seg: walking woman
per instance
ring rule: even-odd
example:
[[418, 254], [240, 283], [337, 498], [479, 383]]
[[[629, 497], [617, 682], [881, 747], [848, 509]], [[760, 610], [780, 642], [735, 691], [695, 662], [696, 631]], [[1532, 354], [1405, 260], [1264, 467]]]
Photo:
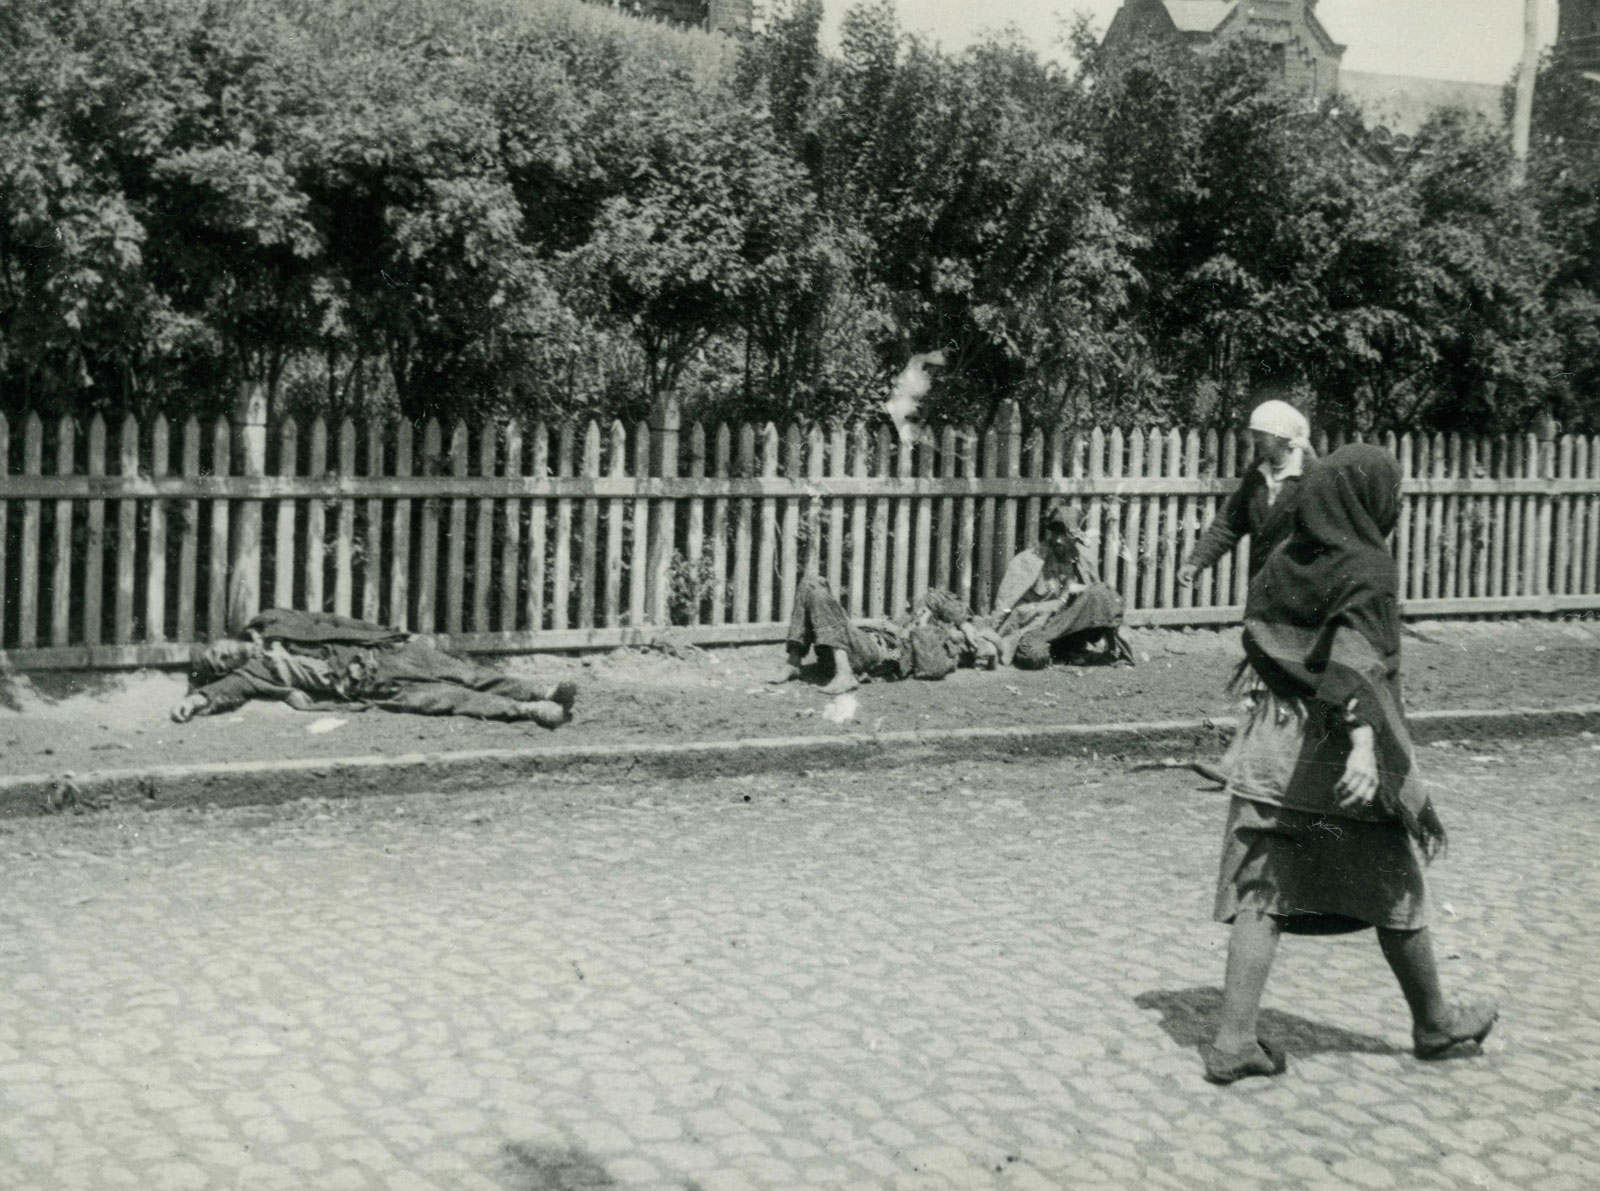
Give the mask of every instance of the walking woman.
[[1375, 927], [1380, 947], [1411, 1009], [1415, 1055], [1430, 1060], [1488, 1035], [1499, 1012], [1493, 1003], [1448, 1004], [1441, 993], [1430, 932], [1423, 866], [1445, 846], [1445, 830], [1412, 771], [1412, 749], [1400, 698], [1397, 569], [1385, 542], [1398, 517], [1400, 473], [1396, 458], [1376, 446], [1356, 444], [1339, 449], [1305, 476], [1291, 530], [1250, 583], [1244, 634], [1250, 711], [1223, 763], [1232, 795], [1216, 901], [1216, 920], [1232, 924], [1221, 1011], [1213, 1041], [1201, 1047], [1208, 1079], [1220, 1083], [1284, 1071], [1285, 1055], [1257, 1036], [1258, 1009], [1281, 933], [1329, 934]]

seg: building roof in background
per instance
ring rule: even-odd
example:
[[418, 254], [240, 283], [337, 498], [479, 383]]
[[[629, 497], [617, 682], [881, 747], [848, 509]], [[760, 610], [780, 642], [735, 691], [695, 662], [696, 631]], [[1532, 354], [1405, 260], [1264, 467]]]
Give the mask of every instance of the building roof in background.
[[1237, 0], [1164, 0], [1165, 7], [1180, 32], [1212, 32], [1227, 18], [1237, 5]]
[[1431, 114], [1441, 109], [1456, 107], [1481, 114], [1495, 124], [1503, 123], [1502, 86], [1498, 84], [1470, 82], [1356, 71], [1345, 69], [1339, 72], [1338, 92], [1361, 105], [1369, 124], [1387, 127], [1391, 132], [1407, 136], [1414, 135]]

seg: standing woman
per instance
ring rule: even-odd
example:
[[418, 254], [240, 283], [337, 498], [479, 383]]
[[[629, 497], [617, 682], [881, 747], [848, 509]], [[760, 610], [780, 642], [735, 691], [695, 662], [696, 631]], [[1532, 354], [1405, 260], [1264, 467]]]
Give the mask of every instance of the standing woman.
[[1494, 1003], [1447, 1004], [1441, 992], [1430, 932], [1423, 866], [1445, 846], [1445, 831], [1412, 770], [1412, 748], [1400, 697], [1397, 569], [1385, 542], [1398, 517], [1400, 476], [1397, 459], [1379, 447], [1358, 444], [1341, 448], [1305, 476], [1290, 533], [1266, 560], [1250, 585], [1244, 632], [1250, 711], [1223, 763], [1232, 796], [1216, 900], [1216, 920], [1232, 924], [1222, 1005], [1214, 1040], [1201, 1048], [1208, 1079], [1221, 1083], [1284, 1071], [1286, 1058], [1256, 1035], [1258, 1008], [1282, 931], [1323, 935], [1376, 927], [1379, 945], [1411, 1009], [1415, 1054], [1424, 1060], [1441, 1057], [1459, 1043], [1483, 1041], [1498, 1016]]
[[1227, 498], [1217, 516], [1205, 528], [1197, 544], [1181, 566], [1177, 578], [1184, 588], [1192, 586], [1199, 574], [1230, 554], [1244, 536], [1250, 537], [1249, 574], [1253, 578], [1275, 545], [1289, 532], [1297, 489], [1315, 458], [1308, 420], [1295, 407], [1281, 400], [1268, 400], [1255, 407], [1248, 422], [1257, 462]]

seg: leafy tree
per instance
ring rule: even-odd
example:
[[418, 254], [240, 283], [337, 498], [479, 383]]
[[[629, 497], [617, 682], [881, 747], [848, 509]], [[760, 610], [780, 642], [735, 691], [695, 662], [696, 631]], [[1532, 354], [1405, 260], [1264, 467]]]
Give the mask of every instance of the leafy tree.
[[1552, 327], [1559, 340], [1561, 356], [1551, 393], [1553, 411], [1572, 428], [1600, 431], [1600, 86], [1565, 62], [1560, 45], [1540, 72], [1536, 92], [1527, 190], [1537, 204], [1554, 260], [1546, 292]]

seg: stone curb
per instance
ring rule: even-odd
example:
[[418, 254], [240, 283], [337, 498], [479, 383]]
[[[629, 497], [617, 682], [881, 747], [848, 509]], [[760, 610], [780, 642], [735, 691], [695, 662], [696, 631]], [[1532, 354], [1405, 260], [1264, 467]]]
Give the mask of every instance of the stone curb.
[[[468, 788], [541, 779], [570, 783], [699, 778], [870, 765], [884, 767], [951, 758], [1001, 760], [1046, 757], [1113, 757], [1124, 760], [1216, 757], [1235, 723], [1231, 719], [959, 729], [701, 742], [503, 749], [164, 766], [74, 773], [30, 774], [0, 778], [0, 819], [120, 805], [165, 808], [184, 806], [269, 804], [307, 797], [339, 798]], [[1445, 710], [1414, 713], [1409, 721], [1416, 742], [1548, 736], [1600, 730], [1600, 704], [1553, 709]]]

